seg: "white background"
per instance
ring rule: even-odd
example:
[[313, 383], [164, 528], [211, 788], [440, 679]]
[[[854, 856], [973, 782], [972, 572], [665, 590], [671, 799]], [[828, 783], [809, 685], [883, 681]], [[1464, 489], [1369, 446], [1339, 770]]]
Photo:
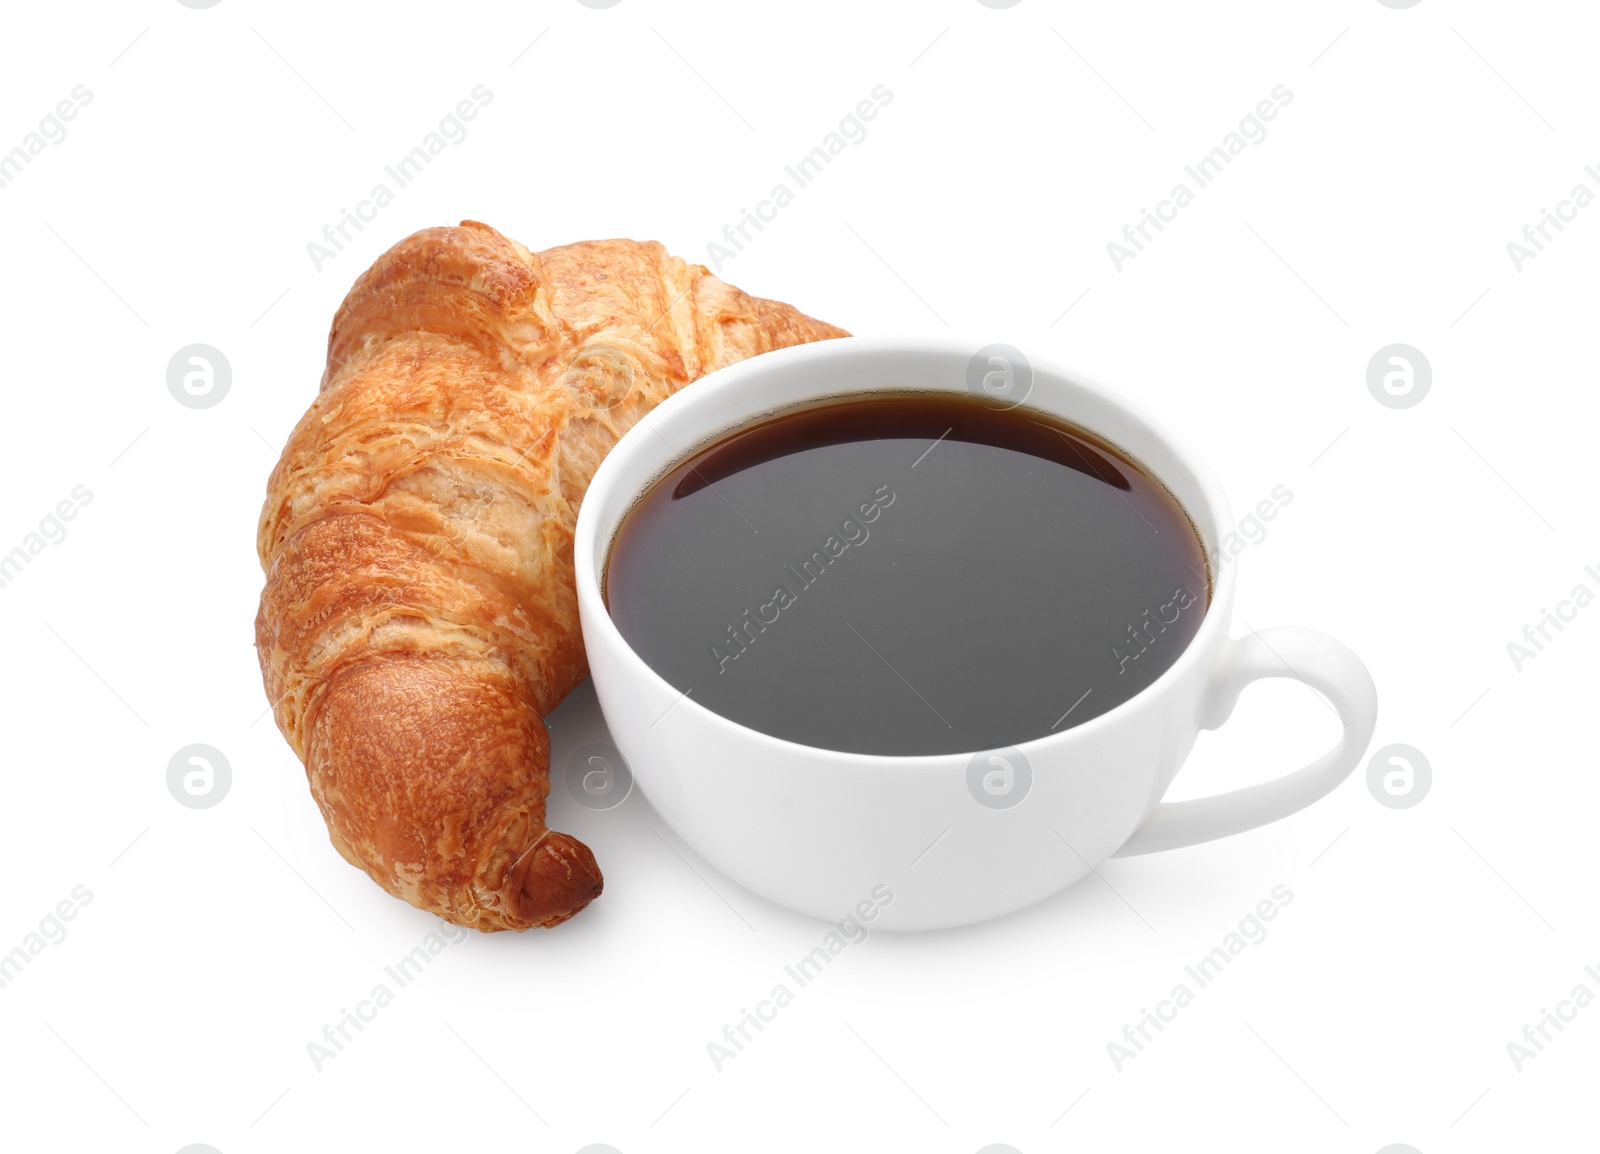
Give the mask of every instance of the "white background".
[[[79, 884], [94, 897], [0, 995], [0, 1108], [7, 1148], [246, 1151], [471, 1148], [567, 1151], [898, 1149], [1373, 1151], [1591, 1150], [1600, 1008], [1587, 1008], [1518, 1073], [1506, 1046], [1600, 964], [1593, 725], [1600, 609], [1590, 607], [1518, 672], [1505, 647], [1600, 564], [1593, 514], [1595, 264], [1600, 208], [1585, 211], [1519, 272], [1505, 247], [1600, 161], [1588, 6], [1443, 3], [1073, 5], [648, 3], [311, 4], [141, 2], [9, 7], [0, 72], [0, 149], [9, 149], [79, 83], [94, 98], [0, 195], [7, 364], [0, 553], [18, 545], [79, 484], [94, 498], [0, 595], [6, 757], [0, 952], [18, 945]], [[556, 783], [551, 822], [592, 845], [607, 875], [604, 898], [555, 932], [477, 937], [450, 948], [319, 1073], [306, 1047], [440, 923], [385, 895], [333, 852], [296, 760], [265, 712], [251, 629], [261, 582], [253, 536], [268, 469], [318, 384], [329, 320], [355, 275], [413, 229], [480, 218], [535, 248], [596, 236], [655, 238], [692, 260], [880, 83], [893, 102], [721, 275], [863, 334], [963, 334], [1077, 367], [1182, 428], [1219, 475], [1239, 517], [1282, 483], [1295, 497], [1242, 557], [1238, 630], [1286, 622], [1327, 630], [1367, 658], [1383, 702], [1376, 742], [1414, 745], [1433, 765], [1432, 791], [1409, 810], [1380, 806], [1358, 772], [1327, 800], [1276, 826], [1203, 847], [1121, 861], [1043, 905], [967, 931], [872, 938], [848, 950], [721, 1073], [705, 1048], [827, 930], [744, 892], [686, 851], [637, 793], [613, 812], [583, 810]], [[1252, 687], [1225, 729], [1203, 736], [1175, 794], [1195, 796], [1288, 771], [1333, 740], [1332, 715], [1301, 686]], [[469, 130], [319, 272], [305, 248], [479, 83], [494, 94]], [[1105, 248], [1280, 83], [1294, 94], [1269, 129], [1120, 273]], [[1295, 895], [1260, 940], [1119, 1073], [1106, 1049], [1279, 884]], [[1367, 392], [1366, 363], [1391, 341], [1416, 345], [1433, 365], [1433, 389], [1415, 408], [1391, 410]], [[214, 809], [182, 808], [165, 786], [173, 752], [200, 741], [226, 753], [234, 784]], [[165, 387], [168, 359], [194, 341], [224, 351], [234, 383], [214, 409], [183, 408]], [[605, 735], [587, 685], [552, 719], [556, 759]]]

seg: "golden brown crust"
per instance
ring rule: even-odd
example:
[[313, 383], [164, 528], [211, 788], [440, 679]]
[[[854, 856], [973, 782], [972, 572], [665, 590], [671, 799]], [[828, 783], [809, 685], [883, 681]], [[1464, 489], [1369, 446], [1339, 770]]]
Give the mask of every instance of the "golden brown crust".
[[654, 244], [622, 240], [583, 242], [535, 254], [481, 223], [424, 230], [398, 243], [359, 278], [334, 319], [321, 391], [292, 434], [270, 481], [257, 546], [267, 578], [256, 623], [264, 682], [280, 728], [302, 761], [336, 848], [391, 893], [461, 925], [488, 930], [557, 925], [599, 895], [602, 877], [587, 846], [545, 826], [549, 746], [542, 720], [587, 673], [578, 620], [571, 551], [578, 505], [598, 463], [623, 432], [659, 401], [709, 371], [764, 351], [847, 334], [780, 303], [752, 298]]

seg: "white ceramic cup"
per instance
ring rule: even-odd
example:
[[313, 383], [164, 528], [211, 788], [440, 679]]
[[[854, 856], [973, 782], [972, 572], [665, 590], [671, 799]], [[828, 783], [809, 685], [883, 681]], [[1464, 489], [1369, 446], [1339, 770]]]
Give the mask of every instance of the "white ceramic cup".
[[[1220, 486], [1197, 458], [1144, 414], [1073, 373], [1037, 362], [1027, 368], [972, 345], [944, 341], [849, 338], [795, 347], [753, 358], [713, 373], [664, 402], [622, 438], [597, 471], [583, 501], [575, 541], [577, 593], [592, 679], [613, 739], [650, 802], [684, 841], [727, 876], [781, 905], [831, 922], [873, 908], [873, 928], [913, 930], [961, 926], [1001, 915], [1043, 899], [1078, 880], [1106, 858], [1180, 847], [1237, 833], [1290, 815], [1328, 793], [1352, 771], [1369, 743], [1377, 716], [1374, 684], [1360, 660], [1341, 643], [1307, 629], [1280, 627], [1229, 637], [1236, 567], [1218, 564], [1220, 538], [1233, 525]], [[747, 728], [707, 709], [663, 680], [626, 644], [603, 605], [602, 576], [612, 536], [637, 496], [688, 454], [765, 415], [824, 398], [912, 389], [995, 393], [996, 402], [1021, 403], [1089, 430], [1117, 446], [1165, 484], [1192, 517], [1210, 560], [1214, 594], [1199, 631], [1174, 665], [1132, 699], [1086, 722], [1007, 749], [924, 756], [864, 755], [803, 746]], [[1338, 743], [1317, 761], [1285, 776], [1216, 796], [1177, 802], [1161, 800], [1201, 730], [1221, 726], [1247, 683], [1274, 677], [1296, 678], [1321, 693], [1335, 707], [1344, 729]]]

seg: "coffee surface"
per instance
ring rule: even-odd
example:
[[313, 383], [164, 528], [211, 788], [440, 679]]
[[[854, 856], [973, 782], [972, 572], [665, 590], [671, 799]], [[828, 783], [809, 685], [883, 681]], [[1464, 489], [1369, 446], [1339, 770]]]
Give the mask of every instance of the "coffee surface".
[[627, 514], [612, 544], [605, 576], [606, 605], [626, 642], [663, 678], [703, 706], [753, 729], [813, 747], [888, 755], [971, 752], [1012, 746], [1089, 720], [1128, 700], [1170, 667], [1196, 633], [1210, 598], [1204, 551], [1182, 507], [1161, 484], [1105, 441], [1028, 408], [998, 409], [976, 397], [939, 393], [890, 393], [796, 409], [741, 429], [687, 459], [655, 484]]

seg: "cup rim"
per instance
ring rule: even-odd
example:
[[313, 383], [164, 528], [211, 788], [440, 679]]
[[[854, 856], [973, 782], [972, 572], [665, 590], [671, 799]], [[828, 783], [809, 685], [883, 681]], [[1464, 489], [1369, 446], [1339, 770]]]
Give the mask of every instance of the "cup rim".
[[[1192, 670], [1228, 628], [1236, 569], [1220, 555], [1220, 540], [1232, 523], [1225, 494], [1211, 469], [1186, 441], [1139, 407], [1087, 377], [1052, 360], [1029, 360], [1034, 376], [1053, 376], [1115, 408], [1144, 428], [1190, 471], [1211, 517], [1218, 540], [1216, 553], [1196, 524], [1212, 585], [1212, 595], [1199, 629], [1175, 662], [1143, 689], [1103, 714], [1062, 730], [1002, 747], [933, 754], [884, 754], [837, 750], [795, 742], [739, 723], [681, 693], [636, 653], [618, 629], [604, 603], [596, 547], [602, 530], [612, 538], [628, 510], [650, 485], [679, 462], [737, 430], [770, 409], [770, 405], [742, 401], [740, 392], [751, 379], [801, 362], [932, 354], [965, 361], [990, 342], [952, 338], [849, 336], [788, 347], [734, 362], [682, 387], [636, 422], [604, 456], [581, 502], [574, 538], [575, 581], [587, 650], [594, 630], [631, 668], [631, 676], [643, 676], [677, 698], [672, 709], [687, 709], [747, 741], [844, 765], [910, 768], [953, 765], [998, 748], [1013, 748], [1029, 758], [1063, 747], [1114, 725], [1141, 703], [1169, 689]], [[692, 391], [702, 404], [715, 391], [729, 399], [716, 423], [696, 432], [681, 452], [657, 432], [687, 401], [680, 400]], [[634, 453], [655, 460], [647, 484], [625, 494], [623, 513], [602, 527], [599, 507], [613, 503], [624, 459]], [[1077, 424], [1121, 449], [1114, 439], [1071, 417], [1039, 405], [1040, 409]], [[845, 389], [817, 394], [814, 400], [867, 394], [869, 390]], [[1131, 451], [1121, 450], [1165, 485], [1166, 481]], [[1193, 524], [1197, 512], [1178, 499]], [[922, 388], [954, 392], [935, 383]]]

